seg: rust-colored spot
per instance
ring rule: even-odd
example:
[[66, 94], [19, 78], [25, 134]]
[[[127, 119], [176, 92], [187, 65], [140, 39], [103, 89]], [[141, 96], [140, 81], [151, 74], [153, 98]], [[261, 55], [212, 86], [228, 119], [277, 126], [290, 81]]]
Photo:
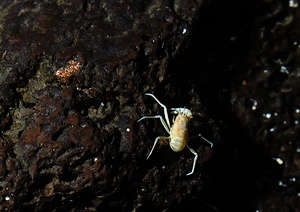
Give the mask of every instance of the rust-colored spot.
[[55, 75], [61, 80], [65, 82], [69, 80], [70, 77], [80, 72], [81, 70], [81, 66], [79, 62], [75, 60], [69, 60], [66, 66], [62, 68], [61, 67], [58, 71], [57, 70]]

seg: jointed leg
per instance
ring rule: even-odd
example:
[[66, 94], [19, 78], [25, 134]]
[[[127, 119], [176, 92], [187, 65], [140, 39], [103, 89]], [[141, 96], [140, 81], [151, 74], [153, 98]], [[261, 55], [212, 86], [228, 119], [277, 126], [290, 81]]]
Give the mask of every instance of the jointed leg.
[[168, 133], [170, 134], [170, 129], [167, 125], [162, 117], [163, 116], [157, 115], [153, 116], [145, 116], [141, 118], [136, 122], [138, 122], [144, 119], [151, 118], [159, 118], [162, 124], [167, 132]]
[[163, 107], [164, 111], [164, 114], [168, 127], [171, 128], [169, 119], [166, 106], [159, 101], [154, 95], [149, 93], [146, 93], [144, 94], [150, 96], [155, 99], [160, 106]]
[[202, 139], [211, 145], [211, 149], [213, 147], [213, 143], [208, 140], [205, 138], [200, 134], [193, 136], [189, 138], [189, 140], [194, 139], [198, 137], [202, 138]]
[[182, 108], [172, 108], [168, 109], [171, 110], [173, 114], [178, 114], [179, 112]]
[[187, 145], [186, 145], [188, 149], [189, 149], [192, 154], [194, 154], [195, 157], [194, 158], [193, 167], [191, 172], [185, 175], [188, 175], [186, 176], [193, 174], [195, 167], [198, 155], [197, 154], [194, 150]]
[[158, 140], [168, 140], [171, 138], [163, 136], [160, 136], [156, 138], [153, 146], [148, 156], [147, 155], [147, 160], [149, 158], [152, 153], [154, 149], [156, 144], [157, 144]]

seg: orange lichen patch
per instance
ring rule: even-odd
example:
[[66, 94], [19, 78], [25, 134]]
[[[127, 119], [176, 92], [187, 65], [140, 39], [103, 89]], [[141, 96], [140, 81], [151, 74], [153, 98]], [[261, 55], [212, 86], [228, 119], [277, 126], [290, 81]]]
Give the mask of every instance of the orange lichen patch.
[[60, 68], [56, 73], [55, 75], [61, 80], [65, 82], [72, 76], [80, 72], [81, 70], [81, 66], [79, 62], [75, 60], [69, 60], [67, 64], [64, 68]]

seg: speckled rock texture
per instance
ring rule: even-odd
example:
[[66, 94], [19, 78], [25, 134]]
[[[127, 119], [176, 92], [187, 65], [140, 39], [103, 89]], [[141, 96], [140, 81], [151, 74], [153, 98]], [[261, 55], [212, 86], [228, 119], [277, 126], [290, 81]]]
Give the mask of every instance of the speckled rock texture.
[[[200, 1], [97, 1], [93, 0], [21, 1], [0, 1], [0, 211], [7, 211], [240, 211], [300, 211], [300, 132], [299, 128], [300, 110], [300, 75], [299, 48], [300, 42], [299, 9], [296, 1], [265, 0], [261, 1]], [[186, 149], [178, 153], [172, 152], [169, 146], [160, 141], [150, 158], [145, 160], [157, 136], [168, 136], [158, 120], [150, 119], [137, 123], [138, 119], [145, 115], [163, 114], [162, 108], [150, 96], [144, 96], [145, 92], [153, 93], [166, 107], [185, 107], [191, 109], [193, 117], [190, 123], [190, 135], [201, 134], [214, 143], [213, 148], [200, 138], [191, 140], [188, 144], [199, 154], [194, 174], [186, 176], [193, 166], [193, 155]]]

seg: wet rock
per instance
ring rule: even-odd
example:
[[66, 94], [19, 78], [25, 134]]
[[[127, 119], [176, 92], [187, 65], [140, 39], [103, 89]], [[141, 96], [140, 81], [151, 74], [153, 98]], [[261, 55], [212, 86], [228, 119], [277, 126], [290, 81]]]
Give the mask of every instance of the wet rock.
[[[145, 100], [143, 93], [158, 91], [159, 97], [169, 96], [165, 103], [173, 102], [174, 86], [166, 80], [169, 65], [179, 53], [185, 49], [191, 31], [199, 15], [201, 1], [176, 1], [172, 2], [158, 1], [147, 2], [117, 1], [96, 1], [59, 1], [51, 3], [47, 1], [13, 2], [0, 3], [2, 25], [1, 30], [0, 104], [1, 129], [0, 194], [1, 210], [25, 211], [86, 210], [92, 211], [114, 209], [132, 210], [136, 209], [145, 210], [150, 203], [152, 208], [160, 210], [177, 204], [201, 190], [202, 182], [200, 177], [201, 167], [212, 157], [212, 150], [205, 145], [197, 144], [192, 146], [204, 155], [199, 158], [192, 184], [185, 175], [191, 168], [193, 157], [187, 150], [178, 155], [172, 153], [169, 147], [161, 147], [156, 155], [146, 162], [146, 156], [153, 144], [152, 139], [160, 133], [161, 126], [154, 122], [150, 124], [156, 128], [149, 128], [148, 122], [141, 125], [135, 122], [144, 113], [159, 113], [160, 109], [157, 104]], [[208, 122], [209, 118], [204, 118], [197, 114], [203, 113], [204, 109], [199, 105], [199, 94], [191, 91], [186, 102], [195, 108], [195, 119]], [[213, 139], [213, 129], [208, 134]]]
[[[32, 1], [26, 2], [6, 1], [0, 3], [1, 14], [0, 81], [0, 204], [1, 210], [94, 211], [106, 210], [141, 211], [286, 211], [299, 208], [299, 117], [300, 111], [299, 88], [299, 23], [298, 19], [299, 9], [296, 1], [267, 0], [263, 1], [179, 1], [168, 2], [90, 1]], [[136, 123], [140, 117], [146, 115], [163, 114], [161, 107], [149, 97], [143, 95], [146, 91], [153, 93], [168, 107], [185, 107], [192, 110], [193, 118], [190, 123], [190, 135], [201, 134], [215, 143], [213, 149], [199, 138], [188, 143], [199, 154], [194, 175], [186, 177], [193, 164], [193, 155], [186, 149], [179, 153], [172, 152], [168, 145], [159, 142], [150, 158], [146, 159], [156, 137], [167, 135], [159, 121], [151, 119]]]

